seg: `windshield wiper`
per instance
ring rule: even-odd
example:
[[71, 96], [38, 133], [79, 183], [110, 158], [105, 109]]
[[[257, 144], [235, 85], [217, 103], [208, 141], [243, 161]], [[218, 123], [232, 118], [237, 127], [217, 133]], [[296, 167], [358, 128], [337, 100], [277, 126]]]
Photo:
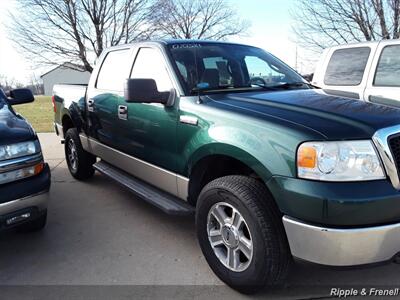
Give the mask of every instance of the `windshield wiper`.
[[233, 89], [236, 87], [228, 85], [226, 86], [211, 87], [203, 88], [195, 87], [190, 90], [191, 95], [192, 94], [202, 92], [212, 91], [216, 91], [229, 89]]
[[298, 87], [302, 87], [302, 86], [306, 85], [313, 88], [318, 88], [310, 83], [304, 82], [288, 82], [280, 84], [272, 86], [269, 87], [273, 89], [277, 89], [281, 88], [286, 89]]

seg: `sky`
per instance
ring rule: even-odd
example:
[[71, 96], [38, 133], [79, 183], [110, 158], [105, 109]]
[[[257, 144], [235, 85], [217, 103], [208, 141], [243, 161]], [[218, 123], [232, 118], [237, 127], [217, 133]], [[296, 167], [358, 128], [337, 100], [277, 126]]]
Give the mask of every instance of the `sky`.
[[[302, 73], [307, 73], [312, 72], [313, 65], [301, 59], [303, 51], [300, 47], [296, 47], [294, 34], [292, 30], [293, 21], [291, 17], [290, 11], [294, 9], [295, 0], [227, 0], [237, 9], [238, 13], [242, 18], [250, 21], [251, 25], [246, 36], [240, 37], [233, 37], [228, 40], [243, 43], [260, 47], [273, 54], [291, 66], [296, 68], [296, 56], [298, 57], [297, 62], [297, 68]], [[15, 0], [0, 0], [0, 76], [3, 75], [23, 83], [28, 83], [32, 75], [40, 76], [48, 70], [48, 68], [39, 68], [28, 61], [23, 56], [8, 38], [8, 33], [6, 27], [7, 22], [13, 21], [8, 17], [8, 12], [15, 10]]]

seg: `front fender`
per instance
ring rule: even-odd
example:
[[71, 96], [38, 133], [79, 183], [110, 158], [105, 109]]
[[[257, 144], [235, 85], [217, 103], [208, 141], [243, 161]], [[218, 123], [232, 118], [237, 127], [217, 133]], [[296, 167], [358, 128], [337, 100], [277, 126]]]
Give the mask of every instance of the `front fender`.
[[268, 181], [272, 175], [279, 175], [291, 177], [295, 175], [295, 153], [299, 142], [296, 137], [288, 135], [284, 140], [282, 136], [273, 132], [269, 132], [263, 127], [254, 126], [247, 123], [242, 126], [234, 125], [220, 125], [214, 124], [210, 126], [206, 126], [192, 135], [185, 145], [182, 153], [186, 159], [187, 163], [184, 169], [184, 174], [189, 175], [191, 171], [198, 161], [207, 156], [212, 155], [222, 155], [234, 158], [242, 162], [250, 168], [265, 181]]
[[214, 142], [214, 143], [207, 144], [202, 146], [195, 151], [190, 158], [187, 165], [187, 169], [186, 173], [189, 175], [193, 169], [196, 164], [202, 159], [208, 156], [215, 155], [220, 155], [234, 158], [246, 165], [262, 178], [266, 182], [272, 175], [270, 171], [257, 159], [253, 156], [245, 151], [235, 146], [228, 144], [222, 143], [218, 143]]

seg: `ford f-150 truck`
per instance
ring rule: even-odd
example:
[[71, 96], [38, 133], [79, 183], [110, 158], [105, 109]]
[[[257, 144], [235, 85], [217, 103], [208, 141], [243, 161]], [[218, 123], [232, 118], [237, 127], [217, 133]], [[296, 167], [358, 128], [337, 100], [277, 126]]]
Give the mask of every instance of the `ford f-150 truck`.
[[70, 172], [76, 179], [85, 180], [98, 170], [150, 203], [170, 214], [182, 215], [195, 213], [198, 240], [205, 257], [215, 274], [229, 285], [243, 292], [255, 291], [259, 287], [277, 284], [284, 280], [293, 257], [315, 263], [333, 266], [361, 265], [392, 260], [400, 249], [400, 110], [375, 104], [327, 95], [323, 90], [314, 88], [289, 67], [272, 55], [256, 47], [222, 42], [173, 40], [137, 43], [109, 48], [102, 54], [87, 86], [73, 85], [58, 85], [54, 87], [55, 128], [65, 144], [65, 153]]
[[47, 215], [48, 193], [50, 186], [50, 170], [47, 164], [44, 162], [40, 144], [37, 135], [29, 123], [20, 115], [13, 110], [12, 105], [33, 102], [34, 98], [31, 91], [26, 89], [19, 89], [11, 90], [7, 96], [0, 88], [0, 231], [16, 228], [18, 231], [27, 232], [40, 230], [44, 228], [46, 224]]

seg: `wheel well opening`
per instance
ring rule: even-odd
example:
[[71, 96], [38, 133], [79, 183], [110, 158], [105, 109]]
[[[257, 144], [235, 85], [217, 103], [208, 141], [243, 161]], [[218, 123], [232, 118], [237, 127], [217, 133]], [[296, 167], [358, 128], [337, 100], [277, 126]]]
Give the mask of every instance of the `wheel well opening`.
[[190, 179], [188, 201], [193, 205], [195, 205], [197, 201], [197, 198], [204, 186], [213, 180], [224, 176], [233, 175], [239, 175], [250, 176], [254, 178], [260, 178], [252, 169], [242, 162], [238, 160], [228, 156], [220, 155], [213, 155], [204, 158], [197, 162], [193, 168], [190, 174]]
[[66, 115], [62, 118], [62, 122], [64, 137], [68, 129], [75, 127], [70, 117]]

